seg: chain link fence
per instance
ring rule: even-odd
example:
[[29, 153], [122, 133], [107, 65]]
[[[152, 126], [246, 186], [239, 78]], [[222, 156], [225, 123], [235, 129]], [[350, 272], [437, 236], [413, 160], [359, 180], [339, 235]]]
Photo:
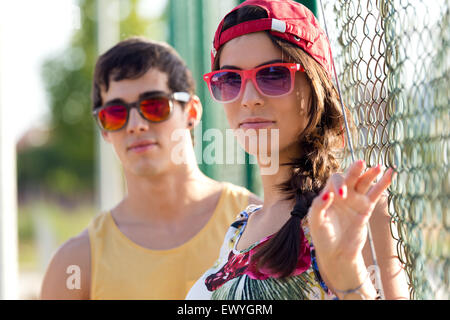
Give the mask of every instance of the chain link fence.
[[[450, 13], [448, 0], [427, 1], [423, 0], [329, 0], [324, 2], [327, 21], [337, 70], [344, 101], [351, 110], [358, 130], [358, 141], [354, 141], [355, 157], [366, 161], [368, 166], [383, 164], [387, 167], [396, 167], [397, 176], [389, 189], [389, 212], [393, 223], [391, 229], [392, 235], [398, 242], [397, 251], [408, 277], [411, 299], [449, 299], [450, 257], [450, 221], [448, 217], [448, 203], [450, 191], [450, 179], [448, 171], [450, 112]], [[351, 159], [348, 153], [344, 166], [350, 165]]]

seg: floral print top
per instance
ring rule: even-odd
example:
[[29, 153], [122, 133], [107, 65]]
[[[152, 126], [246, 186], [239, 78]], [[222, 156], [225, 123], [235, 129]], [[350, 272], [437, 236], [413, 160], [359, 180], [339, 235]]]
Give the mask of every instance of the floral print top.
[[316, 263], [314, 247], [309, 232], [306, 219], [302, 219], [301, 226], [301, 246], [299, 258], [296, 268], [291, 276], [284, 278], [280, 278], [264, 269], [257, 269], [251, 258], [258, 247], [269, 240], [272, 236], [266, 237], [242, 251], [237, 250], [236, 246], [246, 226], [250, 214], [260, 209], [263, 206], [250, 205], [240, 213], [227, 232], [217, 261], [194, 285], [189, 292], [186, 299], [207, 300], [211, 299], [230, 300], [262, 300], [325, 299], [338, 299], [327, 287], [321, 277]]

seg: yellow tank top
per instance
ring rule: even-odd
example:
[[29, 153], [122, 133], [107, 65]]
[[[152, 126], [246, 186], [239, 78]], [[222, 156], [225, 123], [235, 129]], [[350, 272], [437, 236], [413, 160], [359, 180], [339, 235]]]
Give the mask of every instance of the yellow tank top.
[[192, 238], [178, 247], [167, 250], [151, 250], [134, 243], [121, 232], [109, 212], [100, 214], [93, 219], [88, 227], [91, 252], [91, 278], [90, 299], [97, 299], [184, 299], [190, 288], [195, 282], [217, 259], [226, 232], [236, 216], [241, 211], [248, 205], [249, 190], [229, 183], [224, 183], [224, 187], [215, 210], [207, 224]]

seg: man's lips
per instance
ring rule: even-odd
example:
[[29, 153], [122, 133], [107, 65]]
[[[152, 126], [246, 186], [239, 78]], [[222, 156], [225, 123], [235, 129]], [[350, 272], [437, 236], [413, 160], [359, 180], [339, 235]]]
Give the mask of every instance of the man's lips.
[[249, 118], [244, 120], [239, 124], [240, 129], [241, 128], [246, 129], [252, 128], [255, 129], [266, 128], [274, 124], [276, 122], [274, 121], [262, 118]]
[[143, 140], [145, 141], [140, 141], [133, 143], [127, 147], [127, 151], [141, 152], [146, 151], [152, 148], [156, 147], [157, 143], [155, 141], [149, 140]]

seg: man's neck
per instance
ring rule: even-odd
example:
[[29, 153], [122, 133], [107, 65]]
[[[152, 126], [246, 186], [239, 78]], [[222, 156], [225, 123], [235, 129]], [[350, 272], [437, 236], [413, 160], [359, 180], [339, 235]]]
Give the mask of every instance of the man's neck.
[[125, 173], [128, 187], [128, 194], [115, 210], [117, 210], [123, 218], [145, 222], [150, 222], [154, 225], [159, 223], [164, 224], [177, 221], [181, 219], [190, 212], [189, 208], [209, 194], [207, 190], [216, 191], [218, 183], [205, 176], [199, 169], [197, 164], [189, 164], [176, 165], [172, 170], [162, 174], [151, 176], [137, 176]]

